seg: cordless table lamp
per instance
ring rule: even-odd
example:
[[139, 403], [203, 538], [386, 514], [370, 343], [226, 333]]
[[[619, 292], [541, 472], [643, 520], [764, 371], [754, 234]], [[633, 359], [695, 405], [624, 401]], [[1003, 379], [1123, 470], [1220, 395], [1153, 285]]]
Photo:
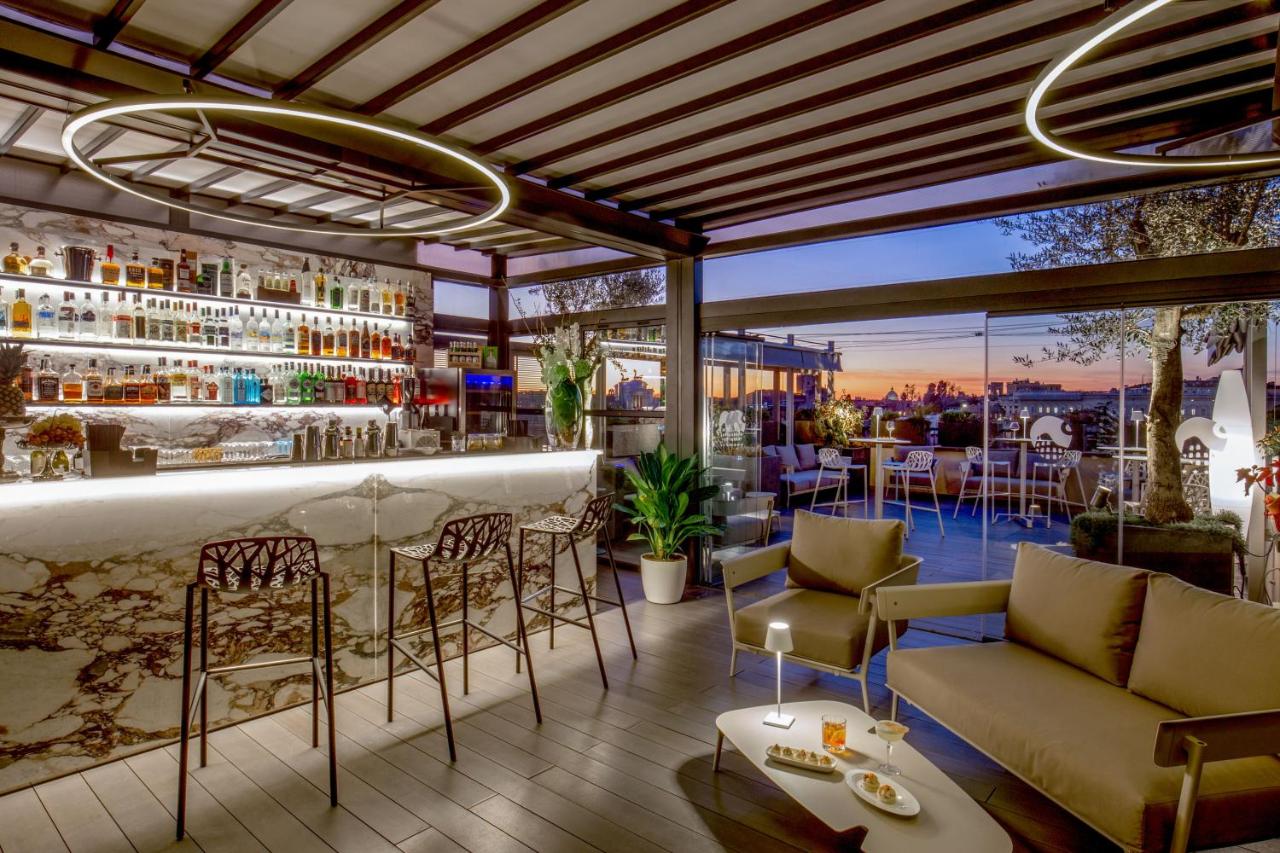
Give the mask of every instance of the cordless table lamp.
[[765, 649], [775, 653], [776, 659], [777, 697], [777, 708], [765, 717], [764, 724], [782, 728], [790, 728], [795, 720], [794, 716], [783, 714], [781, 710], [782, 662], [782, 654], [792, 651], [793, 647], [789, 624], [784, 622], [771, 622], [768, 626], [765, 642]]

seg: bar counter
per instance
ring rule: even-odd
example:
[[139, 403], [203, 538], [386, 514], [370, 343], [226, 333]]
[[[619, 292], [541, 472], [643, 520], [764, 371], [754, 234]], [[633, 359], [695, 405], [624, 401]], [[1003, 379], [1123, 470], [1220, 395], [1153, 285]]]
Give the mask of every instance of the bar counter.
[[[178, 733], [184, 588], [194, 577], [199, 549], [206, 541], [254, 535], [308, 535], [318, 542], [322, 569], [332, 576], [336, 684], [342, 689], [384, 678], [388, 550], [391, 546], [435, 540], [445, 520], [492, 510], [512, 512], [517, 525], [551, 514], [577, 514], [595, 493], [597, 451], [477, 453], [350, 462], [158, 473], [152, 477], [0, 484], [0, 793], [174, 739]], [[309, 610], [301, 589], [267, 596], [212, 596], [210, 661], [219, 665], [296, 654], [307, 637]], [[310, 679], [302, 665], [293, 676], [288, 669], [247, 670], [210, 681], [210, 721], [221, 725], [309, 699]], [[504, 567], [494, 562], [471, 569], [470, 610], [499, 633], [514, 634], [514, 609]], [[399, 625], [426, 624], [421, 570], [404, 564], [396, 581]], [[441, 621], [460, 609], [458, 576], [437, 577], [434, 588]], [[594, 584], [595, 543], [581, 543], [578, 556]], [[547, 544], [531, 538], [528, 561], [547, 569]], [[443, 641], [452, 657], [460, 635], [453, 628]], [[567, 552], [558, 558], [556, 571], [574, 571]], [[476, 633], [473, 648], [492, 642]]]

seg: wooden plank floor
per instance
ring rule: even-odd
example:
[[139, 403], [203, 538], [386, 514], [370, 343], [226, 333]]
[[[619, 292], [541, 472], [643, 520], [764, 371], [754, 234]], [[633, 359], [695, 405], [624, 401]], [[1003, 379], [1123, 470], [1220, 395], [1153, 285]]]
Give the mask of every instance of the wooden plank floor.
[[[385, 683], [354, 690], [338, 697], [340, 807], [328, 807], [326, 757], [310, 744], [309, 709], [292, 709], [211, 734], [209, 766], [193, 771], [188, 804], [189, 839], [177, 845], [172, 840], [177, 774], [176, 747], [155, 750], [0, 798], [0, 850], [21, 851], [353, 851], [525, 853], [530, 850], [631, 853], [733, 850], [769, 853], [840, 850], [840, 841], [733, 752], [726, 751], [724, 774], [711, 774], [715, 716], [725, 709], [767, 703], [772, 695], [769, 661], [752, 659], [735, 680], [727, 677], [729, 639], [722, 595], [713, 591], [670, 608], [644, 604], [635, 574], [623, 574], [641, 654], [638, 663], [631, 660], [619, 612], [611, 609], [598, 619], [612, 688], [602, 689], [587, 634], [562, 627], [553, 651], [544, 632], [533, 639], [545, 723], [536, 726], [524, 676], [514, 673], [512, 652], [492, 649], [473, 656], [471, 694], [461, 695], [460, 661], [447, 667], [460, 753], [456, 765], [449, 764], [437, 687], [419, 674], [397, 677], [397, 720], [386, 723]], [[904, 706], [911, 742], [944, 769], [1014, 836], [1017, 851], [1107, 851], [1115, 849], [1074, 819], [911, 708]], [[787, 697], [855, 700], [856, 684], [788, 665], [785, 675]], [[877, 714], [888, 713], [881, 656], [874, 665], [872, 694]], [[914, 645], [960, 642], [926, 632], [910, 631], [903, 642]], [[777, 588], [778, 579], [764, 579], [746, 594], [765, 595]]]

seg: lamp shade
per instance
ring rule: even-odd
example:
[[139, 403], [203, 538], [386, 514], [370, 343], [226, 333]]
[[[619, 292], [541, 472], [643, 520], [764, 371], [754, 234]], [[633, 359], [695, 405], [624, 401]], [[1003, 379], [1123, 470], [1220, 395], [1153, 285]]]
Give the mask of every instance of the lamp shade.
[[765, 642], [765, 647], [769, 652], [787, 653], [792, 651], [793, 647], [789, 624], [785, 622], [771, 622], [768, 626]]

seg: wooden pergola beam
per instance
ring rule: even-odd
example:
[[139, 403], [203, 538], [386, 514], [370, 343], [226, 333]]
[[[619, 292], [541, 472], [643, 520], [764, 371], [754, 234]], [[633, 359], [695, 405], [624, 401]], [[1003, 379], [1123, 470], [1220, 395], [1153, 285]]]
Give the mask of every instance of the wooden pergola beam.
[[200, 79], [207, 76], [289, 5], [292, 0], [259, 0], [252, 9], [241, 18], [207, 51], [191, 65], [190, 75], [194, 78]]
[[145, 0], [117, 0], [109, 13], [101, 18], [93, 24], [93, 45], [100, 49], [104, 49], [111, 45], [120, 33], [142, 6]]

